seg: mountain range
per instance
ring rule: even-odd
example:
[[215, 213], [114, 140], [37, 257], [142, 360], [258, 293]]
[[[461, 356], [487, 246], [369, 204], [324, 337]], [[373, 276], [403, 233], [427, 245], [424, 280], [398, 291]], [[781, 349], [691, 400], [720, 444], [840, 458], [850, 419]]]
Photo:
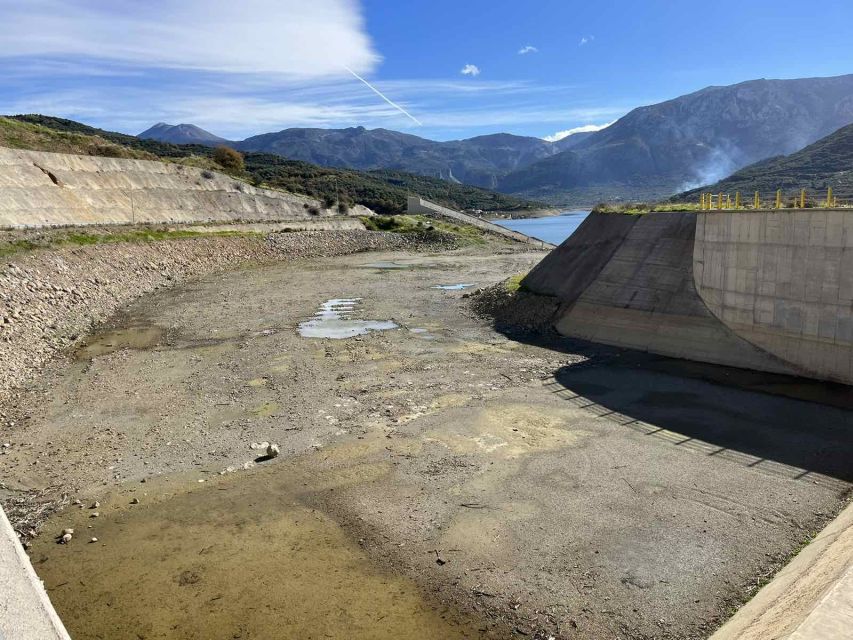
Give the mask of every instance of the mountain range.
[[630, 198], [640, 191], [644, 199], [654, 199], [720, 179], [740, 168], [765, 158], [791, 153], [853, 121], [853, 75], [835, 77], [788, 80], [757, 80], [724, 87], [712, 87], [655, 105], [635, 109], [609, 127], [593, 134], [573, 148], [505, 176], [497, 186], [500, 191], [542, 198], [594, 188]]
[[[833, 77], [786, 80], [755, 80], [727, 86], [714, 86], [664, 102], [637, 108], [601, 131], [575, 134], [556, 142], [501, 133], [454, 141], [440, 142], [385, 129], [315, 129], [293, 128], [227, 143], [244, 152], [264, 152], [326, 166], [365, 170], [390, 169], [431, 176], [560, 204], [590, 204], [603, 200], [634, 199], [659, 199], [692, 187], [712, 182], [757, 161], [794, 152], [853, 121], [853, 74]], [[161, 123], [139, 136], [176, 143], [223, 144], [223, 139], [191, 125], [168, 126]]]
[[227, 141], [194, 125], [169, 125], [160, 122], [137, 137], [176, 144], [201, 144], [212, 146], [227, 144], [241, 151], [270, 153], [323, 166], [363, 170], [386, 169], [404, 171], [487, 188], [494, 188], [501, 177], [515, 170], [570, 148], [589, 134], [579, 133], [554, 143], [537, 138], [502, 133], [449, 142], [439, 142], [404, 133], [381, 128], [370, 130], [360, 127], [340, 129], [294, 128], [253, 136], [241, 141]]
[[214, 146], [230, 143], [226, 139], [222, 138], [191, 124], [170, 125], [160, 122], [138, 135], [137, 138], [152, 140], [174, 144], [198, 144], [208, 146]]

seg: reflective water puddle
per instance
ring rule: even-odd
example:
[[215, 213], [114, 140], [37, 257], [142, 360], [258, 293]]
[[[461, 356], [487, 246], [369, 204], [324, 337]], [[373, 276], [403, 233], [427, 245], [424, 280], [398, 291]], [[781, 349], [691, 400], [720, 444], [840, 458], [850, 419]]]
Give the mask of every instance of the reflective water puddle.
[[381, 331], [399, 328], [395, 322], [388, 320], [373, 320], [351, 319], [354, 312], [362, 298], [342, 298], [328, 300], [320, 306], [320, 310], [316, 313], [313, 318], [299, 324], [298, 330], [300, 335], [307, 338], [319, 338], [342, 339], [363, 335], [371, 331]]
[[476, 286], [472, 283], [461, 283], [457, 284], [436, 285], [431, 288], [438, 289], [448, 291], [462, 290], [471, 287]]
[[88, 338], [75, 354], [76, 359], [84, 360], [108, 354], [123, 349], [130, 349], [143, 350], [155, 347], [165, 337], [165, 329], [155, 326], [133, 326], [129, 327], [100, 332]]

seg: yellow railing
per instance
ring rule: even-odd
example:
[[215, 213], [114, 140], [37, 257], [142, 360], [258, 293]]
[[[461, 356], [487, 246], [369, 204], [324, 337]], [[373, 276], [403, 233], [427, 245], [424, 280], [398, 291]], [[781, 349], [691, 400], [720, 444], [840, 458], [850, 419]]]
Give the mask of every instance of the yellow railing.
[[725, 193], [700, 192], [699, 206], [701, 210], [734, 210], [757, 209], [781, 209], [827, 207], [846, 207], [853, 206], [853, 198], [841, 202], [833, 192], [832, 187], [828, 187], [825, 193], [816, 194], [812, 197], [808, 194], [806, 189], [801, 189], [797, 195], [785, 196], [782, 189], [777, 189], [770, 199], [763, 200], [760, 192], [756, 191], [752, 200], [752, 207], [748, 206], [739, 191], [733, 194]]

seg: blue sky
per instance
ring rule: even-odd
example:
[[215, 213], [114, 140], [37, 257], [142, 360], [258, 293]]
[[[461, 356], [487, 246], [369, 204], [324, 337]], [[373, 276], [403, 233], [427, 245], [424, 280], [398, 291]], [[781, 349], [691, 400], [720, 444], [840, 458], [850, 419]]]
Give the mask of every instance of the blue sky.
[[193, 123], [232, 139], [293, 126], [391, 128], [434, 139], [453, 139], [501, 131], [546, 138], [577, 127], [604, 125], [639, 105], [661, 101], [711, 85], [729, 84], [749, 79], [838, 75], [853, 72], [853, 50], [845, 27], [853, 23], [853, 1], [634, 1], [384, 0], [227, 0], [0, 0], [0, 113], [40, 112], [76, 119], [105, 128], [136, 134], [157, 121]]

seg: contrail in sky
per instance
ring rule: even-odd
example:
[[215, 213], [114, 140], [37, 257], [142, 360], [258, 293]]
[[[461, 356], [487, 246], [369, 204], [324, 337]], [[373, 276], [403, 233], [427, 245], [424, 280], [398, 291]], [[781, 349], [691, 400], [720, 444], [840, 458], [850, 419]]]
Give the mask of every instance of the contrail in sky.
[[420, 126], [423, 126], [422, 122], [420, 121], [402, 107], [391, 100], [366, 80], [348, 67], [344, 66], [344, 68], [356, 78], [363, 83], [387, 103], [398, 110]]

